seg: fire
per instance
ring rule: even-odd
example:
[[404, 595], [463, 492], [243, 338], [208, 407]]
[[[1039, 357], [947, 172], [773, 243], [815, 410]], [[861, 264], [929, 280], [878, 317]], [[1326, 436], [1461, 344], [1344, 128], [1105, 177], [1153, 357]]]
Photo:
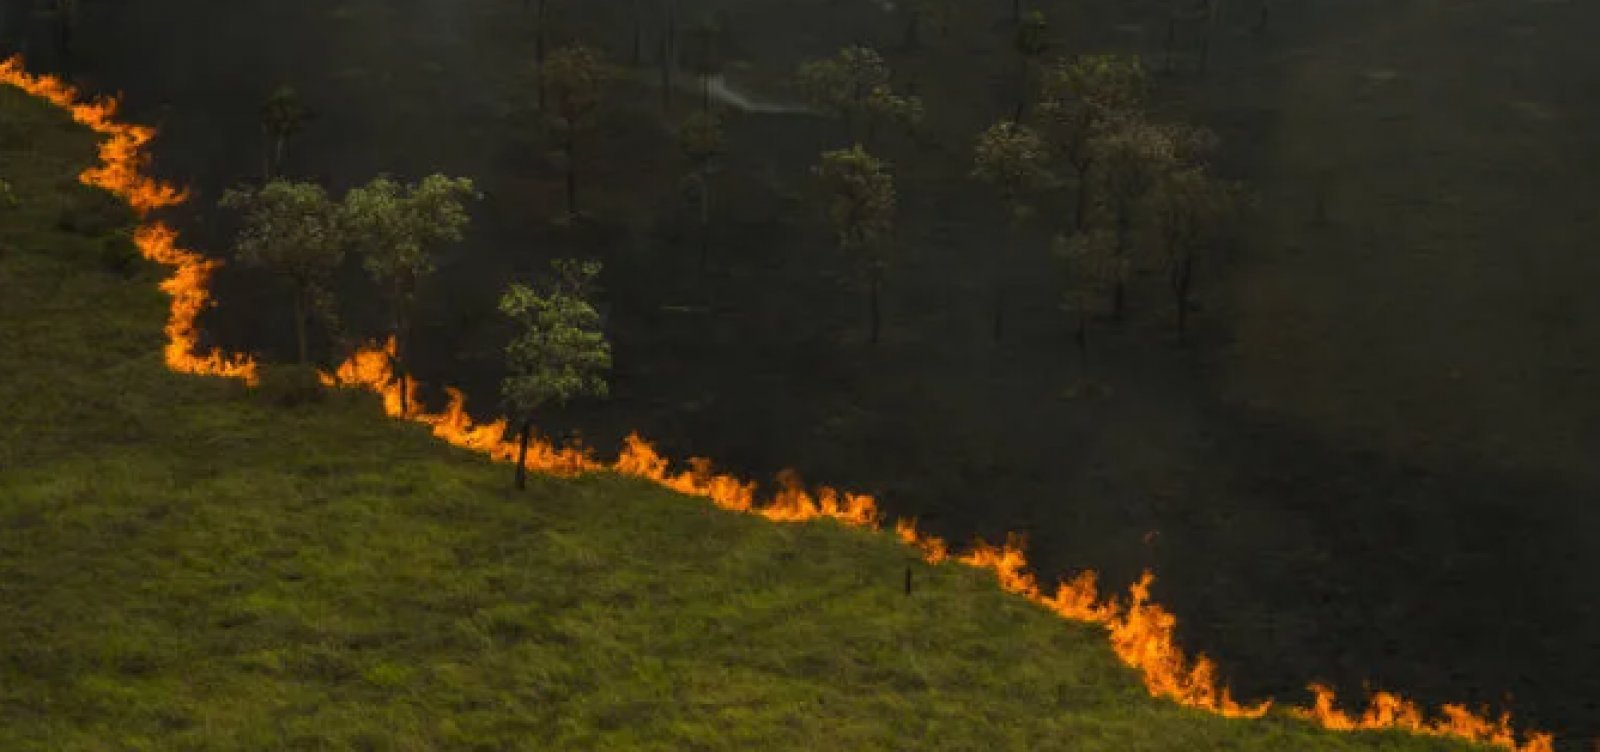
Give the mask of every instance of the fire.
[[[993, 572], [1001, 588], [1029, 600], [1063, 619], [1103, 626], [1118, 658], [1139, 673], [1150, 695], [1228, 717], [1259, 718], [1273, 706], [1269, 699], [1250, 706], [1238, 703], [1218, 677], [1215, 664], [1203, 655], [1188, 657], [1175, 641], [1177, 617], [1149, 599], [1153, 576], [1147, 572], [1131, 586], [1126, 600], [1100, 598], [1092, 570], [1060, 583], [1047, 595], [1029, 568], [1020, 536], [1011, 536], [999, 547], [978, 540], [970, 551], [953, 556], [942, 539], [917, 530], [914, 520], [898, 519], [893, 533], [931, 565], [950, 561]], [[768, 499], [759, 500], [757, 484], [715, 471], [709, 459], [693, 458], [678, 472], [645, 439], [630, 434], [615, 461], [605, 464], [582, 446], [558, 446], [540, 436], [529, 443], [528, 469], [563, 476], [604, 471], [640, 478], [686, 495], [701, 497], [724, 510], [758, 515], [775, 522], [800, 522], [826, 518], [878, 531], [882, 519], [873, 497], [823, 487], [808, 491], [793, 472], [780, 473], [778, 488]], [[155, 135], [154, 129], [117, 122], [115, 99], [87, 100], [59, 78], [27, 74], [18, 56], [0, 63], [0, 81], [69, 111], [74, 119], [104, 137], [99, 150], [100, 164], [81, 173], [80, 181], [118, 195], [141, 214], [184, 202], [187, 193], [145, 175], [145, 147]], [[139, 226], [133, 240], [145, 257], [174, 269], [160, 288], [172, 297], [165, 352], [167, 366], [176, 372], [237, 378], [254, 385], [258, 366], [249, 356], [212, 351], [199, 353], [198, 315], [210, 305], [209, 279], [222, 263], [178, 247], [176, 231], [157, 220]], [[516, 461], [518, 443], [507, 440], [508, 418], [478, 424], [467, 414], [465, 394], [449, 387], [444, 411], [432, 414], [419, 407], [417, 383], [406, 379], [407, 400], [393, 371], [394, 341], [361, 349], [321, 378], [324, 385], [368, 390], [381, 395], [386, 415], [427, 425], [443, 441], [503, 462]], [[1388, 692], [1375, 692], [1359, 718], [1338, 709], [1333, 691], [1313, 684], [1314, 704], [1308, 708], [1289, 708], [1290, 713], [1338, 731], [1393, 729], [1491, 744], [1518, 752], [1553, 752], [1552, 735], [1526, 731], [1520, 744], [1508, 713], [1493, 720], [1458, 705], [1443, 705], [1438, 716], [1429, 719], [1415, 703]]]

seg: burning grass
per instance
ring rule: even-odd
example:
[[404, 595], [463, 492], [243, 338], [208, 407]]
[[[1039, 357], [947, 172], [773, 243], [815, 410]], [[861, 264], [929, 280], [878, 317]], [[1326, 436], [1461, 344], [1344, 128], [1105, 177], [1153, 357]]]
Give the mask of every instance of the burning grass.
[[[28, 252], [5, 256], [7, 342], [0, 351], [0, 400], [31, 406], [0, 435], [0, 461], [19, 470], [0, 479], [0, 580], [13, 585], [13, 619], [0, 620], [1, 746], [55, 745], [272, 746], [324, 743], [390, 746], [639, 746], [911, 748], [1233, 749], [1454, 748], [1449, 736], [1537, 752], [1551, 741], [1449, 705], [1432, 719], [1399, 697], [1379, 693], [1361, 717], [1346, 716], [1323, 691], [1311, 708], [1267, 715], [1271, 702], [1236, 702], [1205, 657], [1187, 657], [1174, 643], [1175, 617], [1150, 600], [1148, 575], [1123, 598], [1102, 598], [1089, 572], [1046, 592], [1029, 573], [1019, 540], [958, 553], [900, 520], [886, 537], [872, 498], [828, 489], [809, 490], [787, 475], [770, 496], [698, 459], [678, 471], [636, 436], [611, 463], [584, 449], [540, 444], [529, 465], [553, 476], [525, 497], [506, 493], [494, 468], [428, 447], [420, 433], [389, 431], [349, 399], [290, 414], [226, 397], [227, 386], [164, 373], [143, 348], [151, 300], [118, 279], [79, 270], [53, 237], [33, 237]], [[131, 238], [146, 258], [172, 268], [164, 363], [171, 371], [257, 381], [257, 365], [247, 357], [195, 350], [213, 261], [180, 248], [168, 226], [148, 221]], [[114, 103], [81, 103], [70, 89], [5, 62], [0, 80], [56, 105], [102, 137], [99, 166], [79, 175], [144, 212], [184, 200], [182, 192], [143, 177], [141, 149], [154, 133], [113, 121]], [[379, 392], [388, 415], [421, 423], [450, 444], [505, 462], [513, 456], [502, 421], [474, 424], [458, 391], [443, 412], [405, 414], [381, 348], [357, 354], [324, 381]], [[672, 492], [702, 497], [738, 515], [693, 515]], [[14, 181], [25, 202], [48, 202], [53, 187]], [[1372, 736], [1326, 734], [1295, 714], [1338, 731], [1404, 729]], [[915, 596], [898, 590], [902, 566], [914, 568]], [[850, 527], [765, 525], [828, 518]], [[989, 587], [980, 570], [991, 572], [1011, 598]], [[6, 232], [29, 226], [24, 206]]]

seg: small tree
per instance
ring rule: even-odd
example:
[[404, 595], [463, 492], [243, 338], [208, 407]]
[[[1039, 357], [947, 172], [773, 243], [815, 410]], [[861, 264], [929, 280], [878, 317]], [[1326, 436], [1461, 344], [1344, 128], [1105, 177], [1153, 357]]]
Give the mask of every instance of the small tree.
[[579, 135], [591, 125], [592, 118], [603, 102], [606, 91], [615, 75], [613, 69], [598, 50], [578, 42], [554, 51], [545, 64], [545, 83], [554, 102], [554, 119], [560, 134], [562, 153], [565, 168], [568, 217], [576, 217], [578, 213], [578, 191], [577, 180]]
[[499, 311], [518, 322], [519, 331], [506, 348], [508, 374], [502, 382], [501, 395], [518, 420], [519, 448], [515, 473], [515, 486], [519, 491], [525, 487], [527, 453], [537, 412], [549, 405], [561, 405], [579, 396], [606, 397], [608, 387], [603, 375], [611, 366], [611, 349], [600, 327], [600, 316], [585, 294], [586, 285], [599, 274], [599, 262], [554, 264], [555, 279], [541, 291], [519, 284], [511, 284], [499, 300]]
[[711, 108], [710, 87], [711, 79], [722, 72], [726, 62], [721, 47], [721, 38], [723, 31], [714, 18], [709, 16], [688, 30], [689, 43], [685, 51], [685, 67], [699, 78], [701, 86], [702, 111], [709, 112]]
[[303, 129], [311, 114], [297, 91], [291, 86], [281, 85], [267, 98], [261, 108], [260, 119], [264, 136], [263, 169], [263, 181], [270, 181], [281, 173], [287, 154], [287, 148], [290, 138]]
[[[1054, 179], [1046, 167], [1047, 157], [1044, 145], [1038, 134], [1030, 128], [1006, 120], [992, 126], [979, 136], [976, 143], [972, 177], [996, 187], [1009, 211], [1011, 234], [1007, 246], [1014, 247], [1019, 243], [1020, 228], [1035, 211], [1033, 200], [1038, 191], [1050, 185]], [[1002, 338], [1006, 292], [1004, 264], [991, 253], [994, 281], [993, 333], [996, 342]]]
[[1031, 92], [1030, 81], [1035, 64], [1049, 49], [1048, 35], [1049, 31], [1047, 19], [1041, 11], [1030, 11], [1017, 28], [1013, 41], [1014, 49], [1019, 53], [1019, 66], [1017, 98], [1012, 120], [1017, 123], [1021, 123], [1025, 113], [1027, 101]]
[[1090, 318], [1108, 285], [1125, 276], [1121, 268], [1126, 260], [1119, 261], [1115, 255], [1115, 234], [1105, 228], [1093, 228], [1070, 236], [1058, 235], [1054, 243], [1054, 252], [1063, 265], [1066, 283], [1063, 307], [1073, 315], [1076, 323], [1075, 341], [1085, 372], [1089, 366], [1089, 350], [1088, 327]]
[[856, 256], [866, 279], [870, 328], [870, 342], [875, 345], [879, 339], [881, 315], [879, 298], [888, 264], [889, 241], [895, 220], [896, 196], [893, 180], [884, 163], [869, 154], [858, 144], [848, 149], [824, 152], [812, 172], [820, 179], [827, 201], [826, 213], [841, 249]]
[[384, 292], [390, 313], [390, 335], [394, 340], [394, 370], [401, 382], [401, 415], [409, 414], [409, 349], [416, 296], [423, 280], [436, 270], [434, 255], [442, 244], [460, 241], [470, 220], [462, 202], [478, 196], [470, 179], [450, 178], [436, 174], [410, 185], [403, 185], [386, 176], [379, 176], [365, 186], [352, 189], [344, 196], [342, 216], [369, 274]]
[[271, 270], [287, 278], [294, 288], [293, 312], [298, 362], [302, 365], [308, 364], [308, 324], [315, 315], [330, 330], [335, 322], [331, 278], [343, 260], [345, 239], [344, 227], [336, 207], [321, 187], [315, 184], [272, 180], [257, 190], [245, 188], [229, 190], [222, 196], [221, 207], [243, 211], [243, 224], [234, 244], [234, 256], [242, 262]]
[[678, 142], [681, 150], [690, 162], [691, 170], [685, 181], [685, 186], [698, 209], [700, 232], [699, 268], [702, 273], [705, 269], [708, 255], [710, 215], [710, 176], [715, 158], [721, 153], [723, 146], [723, 133], [721, 121], [714, 113], [702, 112], [689, 115], [679, 127]]
[[1091, 199], [1089, 175], [1095, 155], [1090, 145], [1112, 121], [1136, 109], [1144, 98], [1147, 76], [1138, 57], [1120, 57], [1113, 55], [1094, 55], [1060, 60], [1043, 72], [1041, 83], [1041, 100], [1035, 114], [1039, 130], [1058, 160], [1069, 166], [1077, 177], [1075, 230], [1085, 229]]

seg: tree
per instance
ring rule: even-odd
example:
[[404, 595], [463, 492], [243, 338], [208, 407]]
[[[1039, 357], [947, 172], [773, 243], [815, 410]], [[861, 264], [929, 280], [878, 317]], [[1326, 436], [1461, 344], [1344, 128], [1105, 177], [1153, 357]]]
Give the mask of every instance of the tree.
[[73, 42], [81, 21], [81, 0], [53, 0], [52, 6], [50, 10], [56, 31], [58, 48], [63, 61], [70, 60], [73, 52]]
[[827, 200], [826, 214], [841, 250], [856, 256], [866, 277], [870, 328], [870, 342], [875, 345], [879, 339], [881, 315], [879, 298], [888, 264], [889, 239], [894, 225], [896, 209], [896, 195], [892, 177], [883, 162], [872, 156], [858, 144], [846, 149], [824, 152], [812, 173], [819, 178]]
[[470, 219], [462, 202], [478, 196], [471, 180], [434, 174], [415, 184], [403, 185], [386, 176], [379, 176], [364, 186], [349, 190], [340, 209], [368, 273], [384, 292], [390, 312], [390, 335], [394, 341], [393, 367], [401, 382], [401, 414], [409, 414], [409, 349], [415, 302], [422, 281], [436, 270], [434, 254], [442, 244], [461, 241]]
[[713, 18], [709, 16], [688, 30], [690, 42], [685, 52], [686, 68], [700, 78], [703, 111], [710, 112], [710, 95], [709, 91], [711, 78], [721, 73], [726, 63], [720, 47], [720, 42], [723, 31]]
[[890, 72], [881, 55], [874, 49], [862, 46], [851, 46], [843, 49], [833, 58], [805, 62], [798, 68], [796, 76], [798, 85], [812, 107], [841, 119], [848, 137], [856, 142], [862, 140], [857, 134], [858, 126], [865, 129], [865, 141], [870, 144], [877, 123], [883, 121], [897, 122], [910, 126], [920, 121], [922, 114], [921, 100], [916, 96], [896, 94], [890, 85]]
[[311, 112], [293, 87], [281, 84], [265, 101], [261, 108], [260, 119], [265, 139], [263, 158], [263, 181], [270, 181], [281, 173], [285, 159], [289, 139], [302, 129], [311, 116]]
[[1041, 99], [1035, 113], [1036, 125], [1058, 160], [1070, 166], [1078, 178], [1074, 229], [1084, 230], [1091, 201], [1089, 178], [1095, 155], [1090, 145], [1102, 132], [1108, 123], [1137, 108], [1143, 99], [1147, 77], [1139, 58], [1110, 55], [1093, 55], [1057, 61], [1042, 74]]
[[1086, 371], [1089, 363], [1088, 323], [1098, 301], [1102, 300], [1106, 287], [1125, 276], [1125, 260], [1119, 261], [1115, 255], [1115, 234], [1105, 228], [1092, 228], [1069, 236], [1057, 235], [1054, 244], [1054, 252], [1065, 268], [1066, 286], [1063, 307], [1074, 315], [1076, 321], [1075, 340], [1083, 366]]
[[894, 4], [895, 8], [905, 19], [903, 46], [908, 50], [920, 47], [921, 41], [921, 30], [925, 27], [934, 27], [942, 34], [948, 33], [948, 26], [954, 16], [956, 8], [954, 0], [903, 0]]
[[288, 279], [294, 289], [293, 313], [298, 362], [302, 365], [309, 363], [308, 340], [308, 323], [314, 315], [330, 330], [335, 322], [331, 278], [343, 260], [346, 235], [337, 207], [317, 184], [272, 180], [259, 189], [240, 188], [227, 191], [221, 199], [221, 207], [243, 211], [243, 224], [234, 244], [234, 256], [244, 263], [272, 270]]
[[1030, 11], [1018, 27], [1013, 42], [1013, 46], [1019, 54], [1019, 68], [1017, 100], [1012, 120], [1017, 123], [1022, 122], [1030, 92], [1029, 80], [1035, 64], [1049, 48], [1047, 19], [1040, 10]]
[[676, 37], [677, 25], [677, 0], [661, 0], [665, 22], [659, 45], [659, 65], [663, 113], [671, 108], [672, 74], [678, 50]]
[[1172, 295], [1180, 339], [1186, 336], [1186, 324], [1191, 302], [1196, 257], [1226, 218], [1232, 215], [1242, 203], [1242, 187], [1213, 179], [1202, 166], [1185, 166], [1165, 173], [1156, 180], [1147, 200], [1152, 221], [1151, 227], [1167, 269], [1169, 288]]
[[[1002, 121], [990, 127], [977, 138], [974, 151], [974, 163], [971, 176], [996, 187], [1009, 211], [1011, 232], [1009, 246], [1017, 246], [1020, 227], [1035, 211], [1033, 200], [1036, 192], [1050, 185], [1054, 179], [1046, 167], [1047, 155], [1043, 140], [1031, 128], [1008, 121]], [[994, 281], [993, 336], [997, 342], [1002, 338], [1006, 292], [1004, 266], [991, 253]]]
[[600, 316], [586, 296], [586, 286], [601, 271], [599, 262], [573, 263], [553, 263], [555, 279], [541, 291], [521, 284], [511, 284], [499, 300], [499, 310], [519, 324], [519, 331], [506, 347], [508, 373], [501, 385], [502, 397], [519, 422], [519, 446], [515, 474], [515, 487], [521, 491], [525, 486], [527, 453], [537, 412], [548, 405], [562, 405], [579, 396], [607, 397], [608, 387], [603, 375], [611, 368], [611, 349], [600, 327]]
[[575, 43], [552, 52], [545, 65], [545, 83], [554, 102], [554, 120], [560, 132], [562, 154], [565, 168], [568, 217], [576, 217], [578, 213], [577, 169], [578, 165], [578, 137], [588, 126], [602, 102], [615, 73], [599, 51], [581, 43]]
[[[1096, 189], [1103, 200], [1115, 238], [1115, 257], [1123, 264], [1129, 263], [1133, 234], [1139, 210], [1146, 195], [1165, 172], [1179, 166], [1182, 149], [1178, 130], [1151, 124], [1141, 117], [1130, 115], [1118, 118], [1089, 144], [1097, 166], [1093, 174]], [[1125, 312], [1126, 279], [1120, 278], [1115, 282], [1113, 296], [1113, 319], [1121, 321]]]
[[690, 162], [691, 172], [685, 179], [685, 187], [690, 193], [699, 211], [700, 239], [699, 270], [704, 273], [708, 255], [710, 214], [710, 176], [715, 158], [721, 153], [723, 146], [723, 132], [720, 118], [710, 112], [700, 112], [689, 115], [678, 128], [678, 146]]

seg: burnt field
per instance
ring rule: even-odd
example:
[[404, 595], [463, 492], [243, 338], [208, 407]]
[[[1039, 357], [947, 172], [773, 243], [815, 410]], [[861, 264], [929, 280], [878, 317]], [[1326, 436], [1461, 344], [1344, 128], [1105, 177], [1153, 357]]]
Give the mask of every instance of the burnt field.
[[[1151, 110], [1219, 133], [1218, 172], [1247, 183], [1259, 199], [1227, 251], [1204, 258], [1190, 336], [1178, 341], [1159, 273], [1134, 278], [1126, 321], [1093, 323], [1092, 390], [1074, 388], [1084, 380], [1048, 239], [1069, 201], [1055, 196], [1031, 231], [1013, 237], [994, 192], [968, 177], [974, 135], [1010, 113], [1016, 86], [1009, 3], [968, 4], [946, 33], [929, 28], [908, 48], [901, 16], [868, 1], [680, 0], [685, 24], [707, 13], [721, 25], [729, 89], [758, 102], [798, 103], [789, 73], [852, 42], [875, 45], [927, 105], [920, 136], [885, 135], [878, 152], [892, 163], [901, 204], [879, 345], [866, 343], [864, 299], [822, 219], [808, 167], [843, 138], [836, 123], [805, 112], [745, 112], [725, 101], [727, 139], [705, 269], [671, 126], [701, 103], [685, 72], [664, 115], [654, 48], [664, 22], [656, 3], [643, 3], [640, 64], [633, 66], [634, 4], [550, 0], [552, 43], [582, 38], [631, 71], [612, 90], [583, 167], [586, 222], [563, 225], [563, 183], [533, 101], [533, 16], [510, 0], [203, 3], [195, 0], [89, 0], [69, 58], [25, 2], [0, 3], [0, 36], [36, 68], [62, 70], [92, 91], [123, 92], [129, 118], [161, 126], [155, 170], [196, 193], [174, 217], [192, 246], [222, 255], [233, 227], [215, 203], [223, 188], [261, 175], [260, 102], [280, 83], [299, 88], [315, 115], [289, 147], [288, 173], [341, 190], [385, 171], [411, 180], [433, 171], [472, 177], [483, 191], [467, 241], [452, 250], [422, 294], [415, 353], [418, 377], [432, 387], [459, 385], [482, 414], [492, 414], [507, 329], [493, 306], [499, 290], [561, 256], [597, 257], [616, 362], [609, 401], [577, 404], [540, 424], [608, 452], [635, 429], [675, 457], [699, 455], [756, 478], [793, 466], [810, 481], [876, 494], [886, 509], [954, 541], [1022, 532], [1042, 576], [1092, 567], [1116, 590], [1150, 567], [1188, 647], [1215, 657], [1240, 696], [1304, 700], [1306, 681], [1399, 690], [1431, 706], [1447, 700], [1512, 708], [1521, 725], [1551, 730], [1574, 748], [1600, 734], [1600, 478], [1591, 465], [1600, 447], [1600, 300], [1596, 299], [1600, 141], [1600, 54], [1583, 30], [1600, 27], [1600, 9], [1581, 2], [1281, 0], [1263, 28], [1254, 1], [1224, 7], [1200, 71], [1201, 18], [1176, 22], [1173, 70], [1156, 76]], [[1030, 2], [1050, 18], [1050, 55], [1136, 51], [1162, 71], [1170, 16], [1167, 2]], [[218, 277], [219, 306], [204, 319], [211, 343], [287, 361], [295, 349], [284, 289], [259, 271], [230, 267]], [[1000, 343], [990, 335], [987, 256], [1004, 243], [1012, 303]], [[353, 263], [341, 308], [354, 329], [378, 331], [382, 312]]]

